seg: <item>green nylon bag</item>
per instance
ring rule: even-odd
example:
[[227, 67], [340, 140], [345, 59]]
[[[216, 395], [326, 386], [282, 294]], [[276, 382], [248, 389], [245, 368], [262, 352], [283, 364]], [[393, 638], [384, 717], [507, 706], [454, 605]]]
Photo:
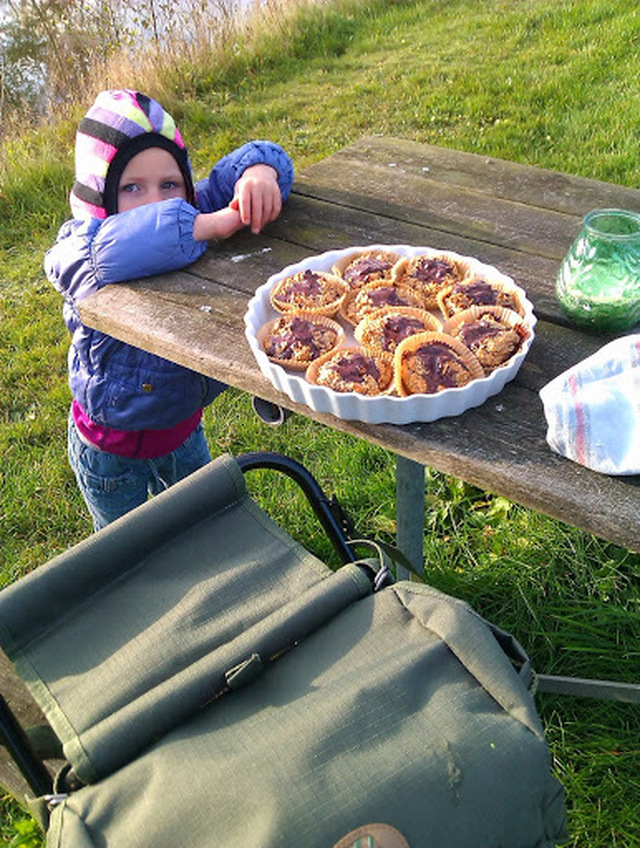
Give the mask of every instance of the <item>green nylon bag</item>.
[[346, 834], [374, 821], [398, 829], [411, 847], [483, 848], [553, 846], [567, 837], [563, 788], [551, 774], [549, 752], [529, 688], [532, 676], [526, 656], [516, 641], [484, 621], [466, 604], [419, 583], [403, 581], [374, 592], [367, 570], [353, 563], [334, 572], [291, 539], [248, 497], [238, 465], [226, 456], [123, 519], [0, 593], [0, 641], [61, 739], [68, 766], [82, 787], [63, 794], [51, 812], [46, 845], [67, 848], [175, 848], [331, 848]]

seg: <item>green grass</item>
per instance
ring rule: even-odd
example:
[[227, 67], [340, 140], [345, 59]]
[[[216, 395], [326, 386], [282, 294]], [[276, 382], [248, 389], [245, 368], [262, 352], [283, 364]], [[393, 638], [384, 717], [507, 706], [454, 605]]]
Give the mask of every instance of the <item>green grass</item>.
[[[640, 13], [625, 0], [523, 0], [335, 1], [284, 16], [274, 28], [256, 27], [249, 44], [239, 40], [207, 61], [165, 63], [148, 89], [145, 77], [124, 78], [117, 84], [137, 86], [161, 98], [179, 120], [198, 175], [218, 156], [250, 137], [268, 137], [283, 143], [300, 169], [367, 133], [398, 136], [630, 185], [638, 185], [640, 101], [637, 71]], [[68, 213], [67, 195], [71, 182], [74, 121], [87, 106], [84, 102], [47, 129], [4, 144], [0, 210], [0, 320], [2, 324], [0, 382], [1, 585], [12, 581], [89, 533], [90, 524], [66, 461], [66, 337], [59, 298], [43, 279], [42, 255]], [[640, 666], [640, 557], [444, 475], [428, 471], [424, 578], [441, 589], [469, 600], [481, 613], [517, 635], [541, 672], [633, 681]], [[580, 848], [640, 846], [638, 709], [627, 705], [539, 695], [538, 703], [552, 749], [554, 767], [568, 793], [571, 845]], [[252, 414], [247, 396], [230, 389], [204, 415], [213, 453], [266, 449], [286, 452], [307, 464], [330, 494], [335, 492], [363, 535], [395, 538], [394, 461], [388, 452], [295, 415], [280, 429], [267, 428]], [[333, 562], [331, 551], [298, 493], [287, 480], [265, 483], [263, 472], [253, 474], [249, 483], [264, 506], [323, 558]], [[4, 803], [0, 841], [17, 838], [21, 809]]]

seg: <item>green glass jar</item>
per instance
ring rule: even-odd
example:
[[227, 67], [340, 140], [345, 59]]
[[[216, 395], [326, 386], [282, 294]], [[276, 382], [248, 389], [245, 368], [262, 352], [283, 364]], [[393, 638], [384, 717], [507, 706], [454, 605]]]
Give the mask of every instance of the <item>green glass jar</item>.
[[581, 326], [605, 332], [625, 331], [634, 327], [640, 322], [640, 213], [619, 209], [595, 209], [585, 216], [582, 229], [560, 267], [556, 282], [556, 294], [563, 309], [571, 320]]

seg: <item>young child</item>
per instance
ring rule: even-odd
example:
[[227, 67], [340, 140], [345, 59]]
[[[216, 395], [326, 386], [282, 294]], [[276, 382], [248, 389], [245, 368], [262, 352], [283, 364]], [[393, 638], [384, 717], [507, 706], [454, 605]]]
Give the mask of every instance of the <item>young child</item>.
[[69, 459], [96, 531], [211, 460], [201, 421], [203, 409], [225, 388], [223, 384], [82, 325], [77, 308], [82, 299], [105, 286], [185, 267], [203, 255], [210, 239], [224, 239], [247, 225], [255, 234], [277, 217], [294, 181], [292, 162], [281, 146], [265, 141], [249, 142], [218, 161], [207, 178], [194, 185], [187, 150], [172, 118], [156, 101], [134, 90], [102, 91], [78, 127], [75, 154], [76, 176], [70, 197], [73, 218], [61, 227], [55, 245], [46, 253], [45, 268], [49, 280], [65, 298], [63, 314], [72, 337], [69, 353], [69, 382], [73, 397], [68, 426]]

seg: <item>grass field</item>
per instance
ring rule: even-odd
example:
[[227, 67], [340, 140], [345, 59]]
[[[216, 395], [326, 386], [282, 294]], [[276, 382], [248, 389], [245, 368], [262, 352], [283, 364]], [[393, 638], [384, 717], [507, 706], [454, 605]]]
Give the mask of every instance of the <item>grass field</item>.
[[[198, 176], [218, 156], [249, 138], [270, 138], [283, 144], [299, 169], [367, 133], [394, 135], [630, 185], [638, 185], [640, 98], [637, 69], [640, 41], [640, 12], [624, 0], [512, 0], [439, 0], [337, 0], [316, 5], [293, 4], [212, 56], [189, 64], [174, 47], [174, 63], [111, 75], [109, 85], [138, 87], [161, 99], [183, 129]], [[60, 299], [43, 277], [42, 254], [67, 216], [75, 123], [94, 95], [77, 104], [48, 129], [4, 140], [0, 194], [0, 316], [3, 337], [0, 352], [0, 481], [1, 493], [0, 585], [7, 584], [88, 534], [91, 526], [66, 461], [66, 344]], [[640, 667], [640, 557], [452, 478], [428, 470], [425, 546], [425, 580], [472, 603], [480, 613], [514, 633], [527, 648], [538, 671], [634, 681]], [[578, 848], [629, 848], [640, 845], [640, 714], [636, 706], [539, 695], [538, 704], [552, 750], [554, 768], [568, 792], [571, 846]], [[206, 412], [205, 423], [213, 454], [260, 449], [284, 451], [306, 463], [329, 492], [335, 492], [362, 534], [394, 539], [394, 458], [382, 450], [294, 415], [279, 429], [266, 428], [251, 413], [248, 397], [230, 389]], [[305, 506], [286, 481], [273, 485], [257, 475], [252, 486], [265, 507], [322, 557], [332, 558]], [[39, 844], [22, 809], [6, 799], [1, 809], [0, 841], [16, 845]]]

